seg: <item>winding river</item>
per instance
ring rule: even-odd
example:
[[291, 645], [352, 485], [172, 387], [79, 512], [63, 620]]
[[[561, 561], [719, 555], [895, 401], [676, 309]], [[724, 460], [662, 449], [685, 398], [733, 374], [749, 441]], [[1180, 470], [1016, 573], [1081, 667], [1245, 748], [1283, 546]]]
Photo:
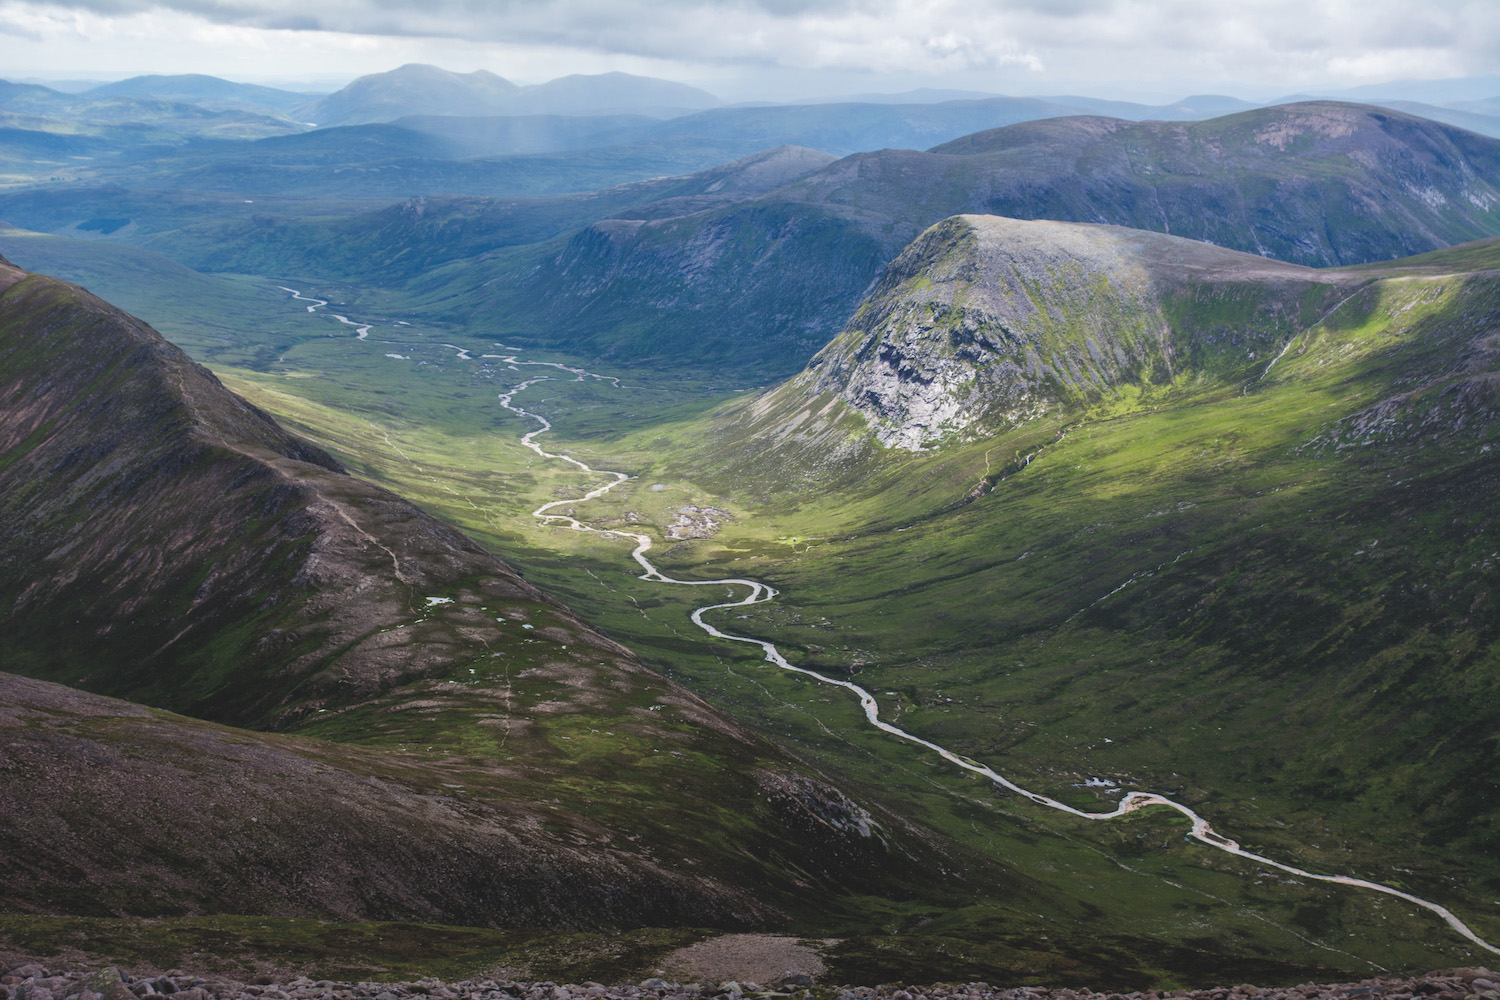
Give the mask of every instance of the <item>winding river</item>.
[[[553, 428], [547, 418], [516, 405], [513, 398], [534, 385], [557, 377], [545, 375], [523, 381], [498, 396], [500, 405], [521, 417], [536, 422], [538, 427], [522, 436], [521, 443], [544, 459], [567, 462], [584, 473], [607, 478], [608, 482], [575, 498], [550, 501], [533, 510], [533, 516], [547, 523], [560, 523], [574, 530], [623, 538], [635, 542], [631, 556], [642, 569], [639, 579], [670, 585], [746, 588], [743, 599], [701, 606], [691, 613], [692, 622], [713, 638], [760, 647], [766, 661], [783, 670], [806, 676], [826, 685], [845, 689], [857, 698], [870, 725], [898, 739], [910, 742], [1041, 806], [1089, 821], [1108, 821], [1155, 805], [1178, 812], [1191, 822], [1190, 837], [1204, 845], [1299, 878], [1354, 887], [1398, 898], [1434, 913], [1463, 938], [1492, 953], [1500, 954], [1500, 948], [1486, 941], [1446, 907], [1388, 885], [1354, 877], [1316, 873], [1243, 849], [1237, 842], [1214, 831], [1210, 823], [1191, 808], [1154, 792], [1129, 792], [1113, 811], [1101, 812], [1082, 810], [1024, 787], [990, 768], [883, 720], [875, 697], [867, 690], [847, 680], [833, 678], [789, 662], [772, 642], [725, 632], [703, 619], [707, 612], [742, 607], [772, 600], [779, 593], [767, 584], [744, 578], [682, 580], [665, 575], [646, 557], [653, 544], [647, 535], [615, 529], [595, 528], [570, 515], [552, 512], [558, 507], [577, 504], [601, 497], [632, 477], [619, 471], [597, 470], [572, 456], [545, 451], [534, 439]], [[483, 355], [517, 367], [546, 367], [573, 374], [575, 382], [593, 378], [620, 386], [620, 379], [553, 362], [523, 361], [512, 355]], [[471, 360], [468, 352], [453, 345], [435, 344], [458, 352], [460, 360]], [[283, 288], [297, 299], [327, 305], [321, 300], [306, 298], [291, 289]], [[343, 317], [337, 317], [343, 324], [355, 325]]]

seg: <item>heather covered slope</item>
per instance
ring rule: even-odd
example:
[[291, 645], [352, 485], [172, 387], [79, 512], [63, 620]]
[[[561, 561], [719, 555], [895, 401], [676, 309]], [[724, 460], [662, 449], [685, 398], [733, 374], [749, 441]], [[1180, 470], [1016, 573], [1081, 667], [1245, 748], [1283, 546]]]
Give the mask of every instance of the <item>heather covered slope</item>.
[[[347, 476], [328, 455], [288, 435], [267, 416], [224, 390], [213, 376], [142, 324], [73, 286], [6, 267], [0, 315], [3, 331], [4, 464], [0, 471], [4, 574], [0, 581], [12, 669], [223, 721], [268, 724], [369, 696], [396, 683], [479, 657], [500, 627], [495, 623], [427, 623], [428, 598], [454, 598], [461, 589], [497, 602], [523, 602], [562, 616], [558, 642], [583, 642], [618, 657], [624, 653], [556, 608], [500, 561], [389, 493]], [[405, 650], [414, 632], [424, 637], [420, 654]]]
[[0, 899], [9, 911], [91, 915], [171, 916], [223, 912], [324, 918], [425, 920], [468, 925], [587, 927], [621, 923], [758, 925], [778, 915], [763, 899], [717, 884], [711, 875], [678, 871], [617, 842], [614, 831], [555, 805], [522, 800], [469, 784], [476, 775], [448, 761], [223, 727], [10, 674], [0, 674], [0, 732], [7, 746], [0, 782], [8, 802], [29, 804], [0, 825]]

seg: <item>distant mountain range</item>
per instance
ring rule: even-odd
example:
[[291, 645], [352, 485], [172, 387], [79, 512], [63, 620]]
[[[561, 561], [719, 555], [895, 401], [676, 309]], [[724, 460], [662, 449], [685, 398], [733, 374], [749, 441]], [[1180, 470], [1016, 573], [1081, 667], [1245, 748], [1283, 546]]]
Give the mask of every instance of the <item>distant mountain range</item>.
[[[94, 232], [141, 243], [205, 270], [370, 277], [421, 287], [419, 301], [444, 304], [444, 316], [525, 336], [538, 329], [571, 350], [638, 357], [669, 353], [681, 360], [751, 356], [769, 372], [788, 375], [837, 331], [885, 263], [927, 226], [956, 212], [1109, 223], [1182, 235], [1299, 264], [1323, 266], [1390, 259], [1500, 232], [1500, 142], [1433, 120], [1367, 106], [1320, 102], [1246, 111], [1202, 122], [1139, 122], [1096, 116], [1056, 117], [970, 132], [921, 152], [898, 148], [856, 153], [835, 161], [825, 152], [750, 158], [671, 181], [609, 182], [674, 173], [789, 133], [860, 146], [891, 129], [942, 135], [980, 120], [1047, 113], [992, 101], [922, 106], [827, 105], [713, 110], [661, 122], [640, 118], [414, 118], [178, 151], [129, 168], [130, 187], [55, 188], [0, 195], [0, 218], [44, 232]], [[330, 205], [315, 223], [302, 220], [308, 196], [331, 200], [359, 194], [389, 202], [426, 190], [420, 214], [390, 208], [349, 215]], [[445, 160], [506, 143], [580, 144], [574, 151]], [[210, 192], [225, 205], [176, 193], [197, 216], [238, 222], [190, 222], [165, 209], [164, 192]], [[95, 139], [55, 137], [41, 148], [59, 158]], [[498, 188], [550, 195], [526, 201], [472, 197]], [[255, 207], [266, 197], [299, 199], [284, 216]], [[654, 137], [632, 145], [588, 146], [629, 135]], [[720, 335], [706, 342], [695, 331], [710, 321]], [[16, 158], [41, 154], [13, 139]]]
[[570, 76], [533, 86], [520, 86], [484, 70], [462, 75], [426, 65], [410, 64], [388, 72], [361, 77], [338, 92], [306, 107], [304, 113], [310, 121], [325, 126], [387, 121], [410, 115], [498, 116], [524, 114], [609, 114], [632, 113], [666, 117], [719, 104], [719, 100], [707, 92], [679, 83], [621, 73]]

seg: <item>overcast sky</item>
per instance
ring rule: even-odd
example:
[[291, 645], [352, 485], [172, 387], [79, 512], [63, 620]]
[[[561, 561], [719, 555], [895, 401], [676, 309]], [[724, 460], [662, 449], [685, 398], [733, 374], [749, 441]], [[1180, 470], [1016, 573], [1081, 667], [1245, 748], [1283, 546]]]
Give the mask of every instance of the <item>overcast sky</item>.
[[121, 77], [143, 73], [206, 73], [244, 81], [324, 80], [329, 90], [356, 76], [419, 61], [462, 72], [484, 68], [523, 84], [569, 74], [619, 70], [691, 82], [732, 100], [939, 87], [1019, 94], [1052, 94], [1083, 90], [1103, 96], [1166, 97], [1209, 91], [1258, 98], [1401, 79], [1480, 75], [1500, 72], [1500, 2], [1490, 0], [423, 0], [0, 0], [0, 78]]

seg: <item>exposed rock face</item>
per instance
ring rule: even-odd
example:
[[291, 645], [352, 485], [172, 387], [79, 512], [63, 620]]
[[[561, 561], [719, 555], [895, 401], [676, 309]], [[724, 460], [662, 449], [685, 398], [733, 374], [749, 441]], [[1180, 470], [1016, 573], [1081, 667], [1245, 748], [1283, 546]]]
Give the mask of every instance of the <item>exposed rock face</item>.
[[881, 445], [919, 451], [981, 423], [989, 428], [1015, 426], [1063, 404], [1097, 398], [1126, 381], [1170, 382], [1204, 339], [1233, 340], [1243, 356], [1275, 349], [1279, 327], [1272, 309], [1263, 328], [1248, 323], [1235, 330], [1178, 329], [1170, 317], [1172, 299], [1186, 283], [1255, 286], [1256, 294], [1325, 293], [1366, 279], [1313, 271], [1163, 235], [1114, 227], [1012, 220], [991, 216], [959, 216], [932, 227], [901, 254], [846, 328], [786, 390], [808, 397], [835, 392], [866, 418]]

